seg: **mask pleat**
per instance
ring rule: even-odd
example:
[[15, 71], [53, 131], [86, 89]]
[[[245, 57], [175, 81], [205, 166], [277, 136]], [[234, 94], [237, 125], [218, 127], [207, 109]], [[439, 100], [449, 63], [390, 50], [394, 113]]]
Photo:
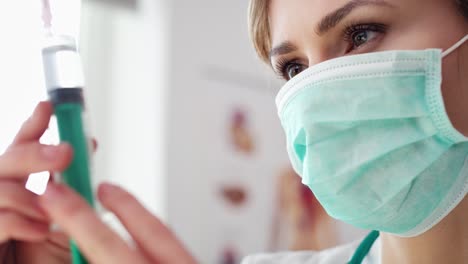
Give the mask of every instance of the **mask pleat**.
[[[315, 192], [319, 200], [336, 199], [348, 199], [361, 196], [366, 198], [359, 201], [358, 207], [348, 208], [345, 203], [341, 206], [337, 204], [334, 211], [328, 212], [333, 216], [341, 214], [348, 215], [343, 221], [355, 221], [371, 214], [382, 206], [386, 204], [395, 197], [403, 190], [412, 184], [410, 183], [441, 157], [449, 147], [444, 142], [439, 140], [436, 136], [404, 146], [367, 163], [338, 175], [333, 180], [317, 182], [312, 181], [308, 183]], [[387, 188], [381, 189], [375, 189], [374, 186], [387, 186]], [[355, 186], [357, 182], [363, 182], [368, 183]], [[349, 188], [352, 184], [354, 188]]]
[[[395, 120], [388, 120], [377, 122], [362, 122], [357, 126], [352, 127], [348, 130], [344, 130], [327, 137], [323, 137], [318, 140], [314, 140], [313, 132], [308, 133], [312, 139], [306, 138], [306, 142], [307, 152], [304, 156], [304, 160], [309, 167], [303, 169], [322, 176], [320, 179], [309, 178], [310, 182], [325, 180], [329, 180], [338, 175], [376, 159], [390, 152], [413, 143], [423, 140], [433, 135], [437, 132], [429, 126], [430, 119], [425, 118], [415, 121], [413, 119]], [[402, 133], [408, 136], [401, 137]], [[329, 159], [330, 155], [334, 159]], [[313, 129], [312, 127], [312, 131], [319, 131]]]

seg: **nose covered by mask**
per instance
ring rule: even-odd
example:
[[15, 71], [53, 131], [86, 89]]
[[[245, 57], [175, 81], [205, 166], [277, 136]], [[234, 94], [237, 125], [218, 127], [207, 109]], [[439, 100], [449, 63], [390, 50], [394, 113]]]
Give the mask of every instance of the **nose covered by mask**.
[[276, 99], [279, 116], [287, 137], [287, 150], [294, 169], [302, 178], [302, 182], [309, 186], [325, 209], [331, 216], [362, 228], [372, 229], [404, 236], [416, 236], [428, 230], [442, 220], [465, 196], [468, 190], [468, 139], [453, 127], [445, 110], [441, 87], [441, 67], [443, 58], [467, 40], [466, 37], [444, 53], [438, 49], [415, 51], [388, 51], [341, 57], [315, 65], [290, 80], [280, 91]]

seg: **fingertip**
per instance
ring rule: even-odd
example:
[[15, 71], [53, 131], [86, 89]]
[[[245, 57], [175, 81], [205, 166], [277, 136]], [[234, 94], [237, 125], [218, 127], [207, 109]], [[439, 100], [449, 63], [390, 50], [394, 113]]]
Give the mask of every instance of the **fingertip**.
[[42, 108], [52, 108], [52, 105], [50, 101], [44, 100], [45, 101], [40, 101], [37, 105], [37, 107]]
[[42, 101], [38, 103], [34, 111], [34, 115], [43, 113], [50, 116], [53, 112], [53, 108], [52, 104], [48, 101]]
[[31, 116], [23, 123], [14, 140], [12, 144], [13, 145], [33, 140], [38, 140], [42, 136], [44, 132], [48, 127], [53, 110], [51, 103], [47, 102], [38, 103]]
[[134, 196], [122, 188], [116, 185], [109, 183], [103, 183], [98, 187], [97, 196], [100, 201], [104, 207], [112, 211], [117, 206], [120, 204], [131, 202], [135, 201], [136, 199]]
[[55, 160], [57, 165], [55, 169], [59, 171], [62, 171], [66, 169], [70, 164], [73, 158], [73, 150], [72, 146], [68, 143], [64, 142], [66, 143], [60, 143], [60, 144], [55, 147], [57, 147], [57, 151], [58, 153]]
[[98, 186], [98, 190], [97, 193], [99, 200], [103, 201], [103, 202], [107, 200], [109, 196], [117, 192], [121, 191], [121, 188], [113, 184], [109, 183], [105, 182], [107, 183], [103, 183]]
[[57, 145], [63, 153], [64, 154], [69, 154], [71, 155], [73, 151], [73, 149], [71, 145], [67, 142], [63, 142], [58, 145]]
[[108, 182], [104, 182], [100, 184], [98, 188], [104, 192], [110, 192], [115, 191], [121, 189], [120, 187], [119, 187], [115, 184]]

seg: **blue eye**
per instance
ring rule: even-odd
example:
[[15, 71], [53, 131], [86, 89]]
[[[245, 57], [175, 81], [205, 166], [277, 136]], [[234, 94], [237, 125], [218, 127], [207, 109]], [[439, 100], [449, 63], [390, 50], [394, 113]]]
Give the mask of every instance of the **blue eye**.
[[286, 65], [285, 70], [285, 75], [289, 81], [290, 78], [291, 79], [297, 75], [305, 69], [305, 67], [299, 64], [295, 63], [291, 63], [288, 65]]
[[282, 78], [286, 80], [289, 80], [297, 75], [306, 69], [307, 69], [307, 66], [300, 62], [300, 60], [296, 59], [289, 60], [283, 59], [280, 58], [273, 66], [274, 69], [277, 74]]
[[353, 45], [356, 47], [360, 46], [368, 41], [369, 37], [369, 32], [367, 31], [362, 31], [357, 33], [353, 36], [352, 37]]
[[358, 25], [352, 25], [346, 28], [344, 32], [344, 38], [348, 43], [348, 48], [347, 53], [362, 46], [374, 40], [381, 34], [385, 32], [387, 27], [382, 24], [360, 24]]

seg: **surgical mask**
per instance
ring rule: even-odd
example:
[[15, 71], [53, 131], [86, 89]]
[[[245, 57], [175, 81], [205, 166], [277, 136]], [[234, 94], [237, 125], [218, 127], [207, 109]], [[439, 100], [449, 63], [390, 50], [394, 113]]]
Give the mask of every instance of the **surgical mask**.
[[287, 150], [294, 169], [302, 178], [302, 182], [310, 187], [327, 212], [333, 217], [365, 229], [372, 229], [404, 236], [416, 236], [426, 231], [442, 220], [466, 195], [468, 188], [468, 139], [453, 127], [445, 110], [441, 87], [441, 75], [442, 59], [468, 39], [468, 35], [444, 53], [438, 49], [411, 51], [386, 51], [336, 58], [313, 66], [291, 79], [280, 91], [276, 99], [279, 116], [287, 137]]

